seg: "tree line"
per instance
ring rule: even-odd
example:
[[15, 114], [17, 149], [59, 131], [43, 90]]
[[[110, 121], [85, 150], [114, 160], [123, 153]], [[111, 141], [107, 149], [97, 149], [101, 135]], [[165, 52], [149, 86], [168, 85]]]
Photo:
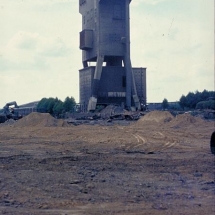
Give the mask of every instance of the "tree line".
[[37, 106], [37, 111], [43, 113], [49, 113], [52, 115], [59, 117], [66, 113], [66, 112], [70, 112], [70, 113], [75, 111], [75, 109], [76, 103], [74, 98], [72, 97], [66, 97], [64, 101], [59, 100], [61, 99], [55, 98], [49, 97], [51, 98], [42, 98], [39, 102]]
[[183, 94], [179, 100], [178, 104], [173, 105], [169, 105], [168, 100], [165, 98], [162, 103], [163, 110], [164, 109], [178, 109], [184, 110], [203, 109], [211, 109], [215, 110], [215, 91], [209, 91], [205, 90], [201, 92], [197, 91], [195, 93], [191, 92], [189, 92], [186, 96], [184, 95]]
[[[191, 92], [189, 92], [186, 96], [182, 95], [178, 103], [173, 104], [169, 104], [168, 100], [165, 98], [162, 103], [162, 109], [183, 110], [205, 109], [210, 109], [215, 110], [215, 91], [209, 91], [205, 90], [201, 92], [197, 91], [195, 93]], [[63, 116], [66, 112], [75, 112], [76, 103], [74, 98], [72, 97], [66, 97], [64, 101], [61, 101], [60, 99], [51, 97], [49, 98], [42, 98], [39, 102], [37, 106], [37, 111], [40, 112], [45, 113], [49, 113], [54, 116], [59, 117]]]

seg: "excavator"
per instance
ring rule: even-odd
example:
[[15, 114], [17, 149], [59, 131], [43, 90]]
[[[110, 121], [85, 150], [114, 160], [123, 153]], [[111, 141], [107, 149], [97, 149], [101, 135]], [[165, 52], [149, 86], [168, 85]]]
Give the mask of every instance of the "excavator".
[[19, 115], [17, 111], [15, 113], [15, 109], [18, 109], [19, 107], [15, 101], [12, 102], [10, 102], [6, 104], [3, 108], [4, 109], [0, 109], [0, 123], [4, 123], [6, 121], [10, 119], [18, 120], [19, 119], [23, 117]]

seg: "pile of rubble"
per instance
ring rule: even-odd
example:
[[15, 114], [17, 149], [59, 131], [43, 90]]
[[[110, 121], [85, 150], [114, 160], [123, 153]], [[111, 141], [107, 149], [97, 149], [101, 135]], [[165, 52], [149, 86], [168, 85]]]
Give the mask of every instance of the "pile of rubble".
[[144, 115], [142, 112], [137, 111], [133, 112], [129, 112], [129, 111], [123, 109], [122, 107], [114, 105], [109, 105], [97, 113], [89, 113], [77, 114], [73, 114], [71, 118], [67, 119], [67, 123], [76, 125], [85, 124], [94, 124], [111, 125], [115, 123], [125, 124], [129, 124], [130, 121], [135, 121], [139, 119], [140, 119], [140, 117]]

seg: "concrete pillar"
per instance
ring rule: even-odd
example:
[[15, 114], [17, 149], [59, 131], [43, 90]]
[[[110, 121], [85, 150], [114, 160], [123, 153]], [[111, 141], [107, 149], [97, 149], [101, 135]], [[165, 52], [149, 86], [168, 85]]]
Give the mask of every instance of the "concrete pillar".
[[104, 56], [100, 55], [97, 58], [97, 62], [95, 71], [94, 76], [92, 90], [92, 95], [89, 101], [88, 106], [88, 111], [92, 111], [96, 109], [97, 100], [98, 96], [99, 87], [99, 83], [101, 76], [102, 71], [102, 67], [104, 60]]

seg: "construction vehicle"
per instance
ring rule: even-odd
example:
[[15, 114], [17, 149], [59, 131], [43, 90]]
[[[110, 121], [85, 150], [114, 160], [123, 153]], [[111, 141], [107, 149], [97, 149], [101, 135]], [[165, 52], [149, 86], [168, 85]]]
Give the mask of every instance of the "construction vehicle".
[[15, 101], [12, 102], [10, 102], [6, 104], [3, 108], [4, 109], [0, 109], [0, 123], [4, 123], [6, 121], [10, 119], [18, 120], [19, 119], [23, 117], [19, 115], [18, 111], [14, 111], [17, 110], [19, 107]]
[[215, 155], [215, 131], [214, 131], [211, 136], [210, 145], [211, 153]]

